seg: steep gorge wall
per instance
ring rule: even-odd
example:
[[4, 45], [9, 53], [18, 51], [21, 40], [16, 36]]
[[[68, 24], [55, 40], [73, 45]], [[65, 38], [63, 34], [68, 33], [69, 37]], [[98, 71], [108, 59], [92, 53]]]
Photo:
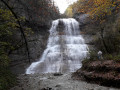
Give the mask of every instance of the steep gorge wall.
[[[49, 31], [49, 28], [45, 28], [48, 26], [37, 29], [40, 31], [35, 32], [32, 34], [27, 36], [28, 45], [30, 56], [30, 61], [33, 62], [38, 60], [41, 56], [43, 52], [46, 47], [47, 42], [49, 34], [48, 29]], [[22, 44], [24, 45], [19, 46], [21, 47], [16, 50], [11, 52], [13, 53], [10, 54], [10, 59], [12, 60], [11, 63], [11, 71], [12, 69], [13, 73], [18, 74], [24, 73], [26, 69], [29, 65], [30, 64], [28, 59], [26, 47], [24, 43]], [[21, 37], [21, 33], [20, 35], [18, 31], [17, 33], [19, 34], [14, 37], [16, 37], [15, 40], [19, 41]]]
[[91, 50], [95, 49], [94, 44], [95, 43], [92, 43], [94, 40], [95, 35], [96, 37], [96, 33], [92, 32], [94, 28], [95, 29], [96, 29], [95, 25], [91, 23], [91, 18], [90, 20], [89, 15], [85, 14], [76, 14], [75, 16], [74, 14], [74, 18], [79, 22], [80, 31], [82, 35], [85, 40], [85, 42], [89, 47], [90, 51]]
[[[80, 24], [80, 28], [81, 28], [80, 30], [84, 37], [86, 42], [90, 47], [90, 49], [94, 49], [90, 46], [93, 46], [95, 50], [96, 48], [97, 52], [98, 50], [102, 50], [105, 54], [106, 53], [106, 49], [104, 45], [102, 40], [104, 40], [109, 51], [109, 53], [112, 52], [118, 52], [114, 50], [119, 50], [115, 48], [117, 48], [117, 47], [119, 36], [119, 32], [120, 16], [120, 11], [116, 12], [118, 13], [114, 12], [112, 12], [114, 13], [108, 16], [106, 16], [106, 18], [104, 22], [102, 23], [101, 23], [98, 21], [92, 20], [88, 15], [84, 14], [75, 14], [74, 17]], [[116, 45], [116, 46], [114, 45], [115, 43]], [[103, 39], [102, 37], [103, 35]]]
[[[59, 18], [59, 11], [58, 9], [51, 0], [47, 1], [49, 0], [6, 0], [6, 3], [10, 3], [9, 4], [13, 11], [19, 19], [19, 17], [23, 20], [20, 20], [20, 23], [22, 27], [25, 34], [28, 33], [28, 35], [26, 35], [27, 40], [28, 44], [28, 47], [30, 55], [30, 59], [31, 63], [38, 60], [41, 56], [41, 55], [46, 47], [47, 42], [49, 34], [49, 32], [48, 31], [51, 25], [52, 20]], [[12, 37], [13, 43], [12, 43], [15, 47], [15, 49], [11, 50], [9, 54], [9, 55], [11, 62], [10, 67], [12, 71], [16, 74], [24, 73], [26, 68], [28, 67], [30, 63], [29, 62], [26, 47], [25, 42], [23, 37], [19, 31], [19, 27], [16, 32], [15, 30], [14, 33]], [[29, 34], [30, 31], [25, 29], [26, 28], [31, 28], [33, 33], [33, 34], [31, 33]]]

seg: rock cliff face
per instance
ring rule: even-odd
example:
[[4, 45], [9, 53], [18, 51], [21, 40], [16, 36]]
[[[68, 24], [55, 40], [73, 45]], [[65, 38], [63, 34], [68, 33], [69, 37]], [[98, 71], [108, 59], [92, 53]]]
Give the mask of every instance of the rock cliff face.
[[[29, 49], [31, 62], [33, 62], [39, 59], [40, 58], [42, 53], [46, 46], [47, 40], [49, 35], [48, 31], [51, 25], [50, 25], [52, 20], [59, 18], [59, 16], [60, 16], [56, 6], [55, 7], [53, 3], [52, 5], [52, 1], [48, 0], [49, 1], [45, 0], [8, 0], [9, 6], [12, 7], [12, 8], [14, 12], [19, 19], [19, 17], [21, 18], [20, 22], [22, 27], [24, 28], [29, 27], [27, 28], [32, 28], [34, 34], [27, 36], [28, 46]], [[22, 73], [24, 73], [27, 66], [29, 62], [28, 60], [27, 53], [25, 45], [23, 38], [21, 38], [21, 34], [19, 31], [19, 30], [14, 33], [13, 40], [14, 40], [16, 45], [15, 46], [19, 47], [14, 49], [16, 50], [10, 52], [10, 59], [12, 60], [11, 62], [11, 66], [10, 66], [12, 71], [17, 74]], [[27, 33], [30, 31], [26, 31]], [[20, 46], [16, 46], [19, 45], [20, 43]], [[42, 13], [41, 11], [42, 9]]]
[[90, 32], [94, 30], [93, 29], [97, 28], [94, 26], [95, 25], [91, 23], [91, 19], [90, 19], [88, 14], [78, 14], [73, 17], [79, 22], [80, 28], [81, 33], [85, 40], [85, 43], [89, 46], [90, 50], [93, 49], [91, 50], [96, 49], [92, 47], [94, 47], [94, 43], [92, 43], [94, 40], [94, 36], [96, 36], [96, 33], [92, 32], [92, 33]]
[[[41, 56], [43, 52], [46, 47], [47, 42], [49, 34], [48, 31], [50, 27], [50, 25], [48, 25], [37, 28], [38, 27], [33, 25], [36, 32], [33, 32], [35, 33], [27, 37], [29, 49], [31, 62], [38, 61], [36, 60], [40, 59]], [[11, 61], [12, 59], [11, 65], [11, 69], [14, 73], [19, 74], [24, 73], [26, 68], [30, 65], [28, 60], [27, 53], [24, 43], [23, 44], [19, 49], [18, 49], [12, 52], [10, 55]], [[89, 48], [92, 49], [93, 49], [94, 45], [92, 42], [94, 39], [93, 37], [95, 36], [94, 33], [89, 33], [90, 29], [91, 31], [93, 27], [94, 29], [94, 27], [90, 22], [89, 16], [85, 14], [80, 14], [82, 15], [76, 15], [74, 18], [78, 21], [80, 25], [80, 29], [81, 33], [85, 40], [85, 43], [88, 44]], [[21, 37], [21, 34], [20, 36], [19, 31], [17, 37], [15, 40], [19, 41]]]
[[[33, 62], [38, 60], [41, 56], [43, 52], [46, 47], [47, 41], [49, 34], [48, 32], [49, 28], [46, 28], [47, 26], [46, 27], [38, 28], [38, 30], [32, 34], [27, 36], [28, 46], [30, 54], [30, 61]], [[17, 49], [10, 54], [10, 59], [12, 60], [11, 62], [11, 66], [10, 66], [12, 71], [14, 72], [12, 73], [19, 74], [24, 73], [26, 68], [27, 68], [30, 63], [29, 62], [26, 49], [24, 42], [23, 43], [18, 49]], [[16, 41], [20, 41], [21, 37], [21, 35], [18, 31], [17, 33], [19, 33], [14, 37], [16, 37], [15, 39]]]

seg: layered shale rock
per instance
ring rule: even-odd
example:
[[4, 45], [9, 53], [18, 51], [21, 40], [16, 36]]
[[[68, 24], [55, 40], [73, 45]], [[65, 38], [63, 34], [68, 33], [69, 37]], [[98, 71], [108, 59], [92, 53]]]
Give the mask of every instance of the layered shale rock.
[[82, 68], [78, 70], [74, 73], [72, 77], [75, 79], [85, 80], [85, 81], [99, 84], [105, 86], [111, 86], [120, 88], [120, 63], [118, 62], [116, 62], [112, 60], [108, 60], [106, 61], [94, 61], [88, 62], [83, 64]]

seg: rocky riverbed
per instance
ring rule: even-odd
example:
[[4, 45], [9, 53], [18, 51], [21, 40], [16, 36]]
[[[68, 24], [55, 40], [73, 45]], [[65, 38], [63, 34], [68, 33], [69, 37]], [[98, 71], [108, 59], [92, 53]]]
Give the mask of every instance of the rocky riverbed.
[[29, 75], [23, 74], [18, 76], [18, 85], [10, 89], [11, 90], [120, 90], [118, 89], [107, 87], [105, 87], [94, 84], [90, 84], [86, 82], [82, 81], [73, 80], [71, 77], [72, 73], [65, 74], [61, 74], [57, 73], [59, 74], [35, 74], [31, 75], [33, 74]]

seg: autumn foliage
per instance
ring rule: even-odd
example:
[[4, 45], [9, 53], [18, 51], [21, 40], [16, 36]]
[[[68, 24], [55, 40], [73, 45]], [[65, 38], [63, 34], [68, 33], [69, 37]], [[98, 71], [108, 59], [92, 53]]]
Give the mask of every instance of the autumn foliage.
[[112, 11], [116, 11], [117, 12], [120, 6], [120, 0], [78, 0], [77, 2], [72, 5], [72, 9], [73, 11], [71, 12], [76, 13], [85, 13], [90, 15], [92, 19], [99, 20], [103, 20], [104, 19], [106, 15], [111, 15]]
[[[59, 10], [57, 6], [55, 6], [54, 2], [51, 0], [26, 0], [26, 6], [28, 6], [28, 13], [31, 18], [29, 19], [37, 21], [39, 23], [44, 23], [49, 20], [51, 19], [55, 19], [58, 18], [59, 14]], [[33, 11], [32, 12], [32, 13], [29, 12]]]

